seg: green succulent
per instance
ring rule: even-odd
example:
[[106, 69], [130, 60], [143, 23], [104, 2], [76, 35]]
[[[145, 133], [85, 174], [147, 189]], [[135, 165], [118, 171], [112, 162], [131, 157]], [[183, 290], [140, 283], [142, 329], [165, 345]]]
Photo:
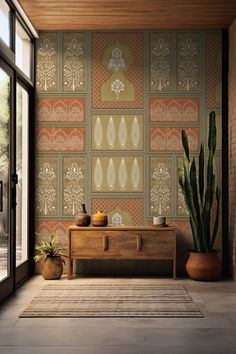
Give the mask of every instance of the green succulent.
[[[209, 125], [208, 148], [209, 149], [207, 167], [205, 165], [204, 149], [202, 143], [199, 152], [199, 167], [198, 176], [197, 178], [196, 164], [195, 159], [190, 160], [188, 140], [186, 132], [182, 130], [182, 144], [184, 149], [183, 162], [183, 169], [179, 169], [179, 183], [184, 196], [185, 202], [189, 215], [190, 223], [192, 231], [194, 246], [195, 251], [204, 253], [211, 252], [214, 248], [214, 244], [216, 239], [219, 221], [220, 190], [216, 185], [216, 178], [214, 170], [214, 158], [216, 147], [216, 143], [217, 133], [215, 119], [215, 112], [210, 113]], [[211, 230], [211, 211], [214, 199], [216, 200], [216, 210], [213, 230]]]
[[40, 252], [36, 255], [34, 257], [35, 262], [37, 262], [41, 260], [41, 259], [45, 259], [47, 257], [66, 256], [66, 255], [61, 252], [61, 251], [65, 249], [64, 247], [56, 243], [56, 237], [53, 233], [50, 238], [50, 241], [44, 240], [42, 240], [40, 245], [36, 245], [35, 249]]

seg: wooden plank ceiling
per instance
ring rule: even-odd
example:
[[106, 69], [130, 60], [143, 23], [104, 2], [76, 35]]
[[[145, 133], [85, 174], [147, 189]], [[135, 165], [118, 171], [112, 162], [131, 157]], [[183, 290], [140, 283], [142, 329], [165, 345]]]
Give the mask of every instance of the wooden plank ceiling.
[[38, 30], [93, 30], [136, 29], [219, 29], [229, 27], [236, 15], [236, 0], [119, 0], [57, 0], [18, 0], [34, 26]]

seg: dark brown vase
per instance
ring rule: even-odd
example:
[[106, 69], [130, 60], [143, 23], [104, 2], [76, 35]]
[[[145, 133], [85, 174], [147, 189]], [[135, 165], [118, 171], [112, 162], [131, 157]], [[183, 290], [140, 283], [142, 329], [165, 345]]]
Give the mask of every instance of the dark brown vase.
[[60, 256], [56, 256], [50, 257], [48, 255], [44, 261], [42, 268], [42, 275], [45, 280], [49, 280], [60, 279], [61, 276], [63, 271], [63, 266], [62, 261]]
[[191, 252], [189, 253], [189, 257], [186, 264], [186, 270], [190, 278], [201, 281], [214, 281], [218, 279], [221, 275], [221, 264], [220, 260], [217, 255], [216, 251], [214, 251], [207, 253], [203, 253]]
[[75, 222], [77, 226], [89, 226], [91, 221], [91, 218], [87, 213], [85, 206], [85, 204], [81, 204], [81, 210], [77, 216], [76, 215]]

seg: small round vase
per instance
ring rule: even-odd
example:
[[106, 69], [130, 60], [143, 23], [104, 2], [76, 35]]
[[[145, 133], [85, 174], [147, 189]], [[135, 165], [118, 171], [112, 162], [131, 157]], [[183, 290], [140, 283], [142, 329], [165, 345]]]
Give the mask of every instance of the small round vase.
[[97, 211], [97, 213], [92, 216], [92, 225], [94, 226], [98, 226], [102, 227], [103, 226], [107, 226], [108, 222], [108, 219], [107, 214], [106, 214], [101, 211]]
[[212, 252], [205, 253], [189, 252], [189, 257], [186, 264], [186, 270], [190, 278], [195, 280], [204, 281], [214, 281], [220, 278], [221, 274], [221, 264], [220, 260], [217, 255], [216, 251], [212, 251]]
[[89, 226], [91, 221], [91, 218], [87, 213], [85, 206], [85, 204], [82, 204], [81, 206], [81, 210], [78, 214], [75, 219], [75, 222], [77, 226]]

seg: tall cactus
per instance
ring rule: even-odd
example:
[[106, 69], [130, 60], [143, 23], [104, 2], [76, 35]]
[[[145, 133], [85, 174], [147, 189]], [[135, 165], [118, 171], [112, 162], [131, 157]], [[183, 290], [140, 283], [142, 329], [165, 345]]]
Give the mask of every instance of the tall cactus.
[[[201, 252], [206, 253], [212, 251], [214, 247], [214, 243], [216, 239], [219, 220], [219, 214], [220, 192], [219, 188], [215, 186], [214, 158], [216, 147], [216, 139], [217, 135], [215, 119], [215, 112], [210, 113], [209, 125], [208, 148], [209, 149], [206, 176], [206, 187], [205, 184], [205, 164], [204, 149], [201, 143], [199, 155], [199, 165], [198, 178], [197, 178], [195, 158], [190, 162], [188, 139], [185, 130], [182, 131], [182, 144], [184, 149], [183, 162], [183, 170], [179, 168], [179, 182], [189, 214], [190, 223], [193, 236], [194, 248], [196, 252]], [[216, 210], [214, 227], [212, 233], [210, 229], [211, 213], [214, 197], [216, 198]]]

